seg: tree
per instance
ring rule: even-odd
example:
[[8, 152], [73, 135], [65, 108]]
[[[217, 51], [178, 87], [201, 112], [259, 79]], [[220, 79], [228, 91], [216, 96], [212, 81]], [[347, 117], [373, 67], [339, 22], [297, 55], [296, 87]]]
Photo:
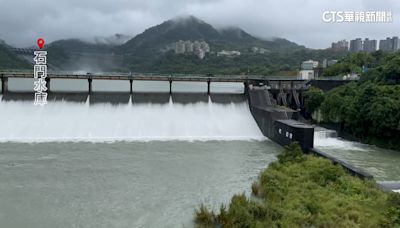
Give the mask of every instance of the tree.
[[367, 118], [372, 124], [371, 133], [378, 135], [387, 136], [392, 136], [393, 131], [397, 129], [399, 122], [400, 102], [394, 100], [388, 97], [376, 97], [370, 104], [370, 111], [367, 116]]
[[396, 83], [400, 83], [400, 55], [397, 55], [397, 56], [390, 59], [383, 67], [383, 73], [382, 71], [385, 80], [388, 82], [398, 84]]
[[312, 113], [318, 109], [324, 100], [325, 99], [324, 94], [324, 92], [320, 89], [313, 87], [311, 87], [304, 95], [305, 99], [304, 104], [307, 112]]

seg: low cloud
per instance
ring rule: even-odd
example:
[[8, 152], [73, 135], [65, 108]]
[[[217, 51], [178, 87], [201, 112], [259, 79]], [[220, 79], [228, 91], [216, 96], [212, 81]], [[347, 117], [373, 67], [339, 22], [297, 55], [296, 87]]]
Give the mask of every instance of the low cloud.
[[[0, 39], [4, 39], [7, 43], [18, 46], [31, 46], [35, 44], [37, 37], [44, 37], [49, 42], [60, 39], [73, 38], [89, 39], [96, 36], [109, 36], [118, 33], [134, 36], [149, 27], [161, 23], [166, 20], [182, 15], [194, 15], [217, 27], [223, 27], [232, 26], [239, 27], [256, 36], [265, 38], [276, 37], [282, 37], [306, 46], [314, 48], [327, 48], [332, 41], [359, 37], [380, 39], [390, 36], [398, 35], [398, 29], [400, 25], [400, 2], [393, 0], [378, 1], [374, 0], [342, 0], [332, 1], [310, 0], [202, 0], [151, 0], [147, 1], [131, 0], [116, 0], [112, 1], [102, 0], [93, 1], [83, 0], [41, 0], [35, 1], [27, 0], [5, 1], [1, 1], [0, 15]], [[368, 24], [354, 23], [325, 23], [322, 19], [322, 13], [327, 10], [360, 11], [392, 11], [394, 21], [390, 23], [372, 23]]]

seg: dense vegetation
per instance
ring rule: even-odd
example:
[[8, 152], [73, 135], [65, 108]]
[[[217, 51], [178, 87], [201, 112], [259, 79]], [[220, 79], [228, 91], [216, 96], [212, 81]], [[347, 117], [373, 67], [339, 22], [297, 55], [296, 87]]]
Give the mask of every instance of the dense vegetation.
[[31, 68], [29, 63], [28, 62], [21, 59], [15, 54], [5, 45], [1, 43], [0, 44], [0, 70], [9, 69], [27, 69]]
[[329, 50], [322, 50], [300, 49], [274, 51], [263, 54], [252, 53], [249, 46], [248, 49], [242, 50], [241, 56], [237, 57], [218, 57], [215, 53], [207, 54], [206, 58], [201, 60], [191, 54], [184, 54], [176, 55], [171, 51], [155, 58], [145, 58], [138, 56], [129, 57], [129, 59], [125, 59], [125, 63], [126, 67], [135, 72], [185, 73], [210, 74], [215, 74], [272, 75], [286, 75], [286, 72], [291, 72], [291, 75], [296, 75], [300, 65], [301, 61], [311, 59], [317, 60], [321, 61], [326, 58], [339, 58], [345, 56], [347, 52], [333, 52]]
[[309, 90], [304, 93], [304, 98], [305, 98], [304, 102], [304, 106], [306, 110], [308, 113], [312, 113], [318, 109], [321, 105], [325, 98], [324, 94], [322, 90], [314, 87], [311, 87]]
[[379, 66], [386, 62], [391, 58], [397, 55], [393, 54], [389, 54], [381, 51], [377, 51], [370, 54], [361, 52], [362, 53], [356, 53], [348, 55], [343, 58], [337, 63], [327, 68], [323, 73], [324, 76], [332, 76], [345, 75], [351, 73], [359, 74], [367, 72], [371, 69]]
[[379, 51], [371, 54], [359, 53], [346, 58], [338, 64], [352, 64], [358, 61], [358, 67], [365, 64], [369, 66], [367, 71], [361, 74], [361, 80], [357, 83], [354, 82], [334, 89], [325, 94], [320, 91], [313, 89], [306, 93], [306, 110], [310, 113], [320, 108], [323, 121], [331, 123], [340, 123], [344, 130], [358, 137], [364, 142], [374, 144], [393, 149], [400, 149], [400, 143], [400, 53], [383, 53]]
[[364, 142], [394, 149], [400, 149], [400, 85], [378, 85], [372, 82], [366, 82], [361, 84], [351, 83], [335, 89], [326, 94], [326, 98], [321, 105], [321, 111], [324, 121], [331, 122], [341, 123], [345, 130], [358, 137]]
[[291, 144], [278, 157], [278, 162], [272, 163], [261, 175], [258, 181], [252, 187], [254, 198], [248, 198], [243, 194], [234, 196], [228, 207], [221, 206], [218, 214], [208, 210], [205, 206], [201, 206], [195, 213], [195, 221], [198, 227], [396, 227], [400, 226], [400, 194], [384, 192], [376, 187], [374, 181], [365, 181], [349, 175], [339, 165], [334, 165], [328, 160], [310, 155], [304, 155], [297, 144]]

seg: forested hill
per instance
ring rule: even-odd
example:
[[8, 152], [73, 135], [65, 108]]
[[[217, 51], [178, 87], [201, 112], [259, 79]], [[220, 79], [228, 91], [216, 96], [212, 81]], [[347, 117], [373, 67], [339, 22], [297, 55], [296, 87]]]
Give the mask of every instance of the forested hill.
[[[255, 37], [239, 28], [232, 28], [216, 29], [212, 25], [192, 16], [169, 20], [148, 29], [131, 39], [124, 35], [116, 35], [111, 38], [119, 42], [103, 42], [111, 39], [103, 39], [90, 42], [77, 39], [71, 39], [59, 40], [47, 45], [48, 61], [55, 70], [84, 71], [119, 71], [176, 73], [225, 74], [257, 74], [261, 75], [282, 74], [296, 74], [301, 62], [310, 59], [321, 61], [325, 59], [341, 59], [348, 52], [333, 52], [328, 49], [324, 50], [312, 50], [282, 38], [276, 38], [267, 40]], [[176, 42], [181, 41], [204, 41], [209, 45], [210, 50], [202, 60], [192, 52], [180, 54], [174, 52]], [[218, 52], [223, 50], [240, 52], [239, 56], [219, 56]]]
[[135, 53], [135, 55], [140, 55], [149, 54], [156, 55], [161, 52], [169, 45], [180, 40], [200, 40], [208, 42], [213, 50], [232, 49], [242, 51], [255, 47], [264, 48], [269, 51], [287, 49], [300, 49], [304, 47], [284, 39], [263, 40], [252, 36], [239, 28], [227, 28], [220, 30], [218, 30], [211, 25], [193, 16], [178, 18], [166, 21], [161, 24], [150, 28], [130, 40], [121, 46], [115, 49], [122, 53]]
[[10, 50], [10, 47], [3, 42], [0, 41], [0, 70], [9, 69], [26, 69], [30, 68], [30, 64], [24, 60], [18, 57], [14, 52]]

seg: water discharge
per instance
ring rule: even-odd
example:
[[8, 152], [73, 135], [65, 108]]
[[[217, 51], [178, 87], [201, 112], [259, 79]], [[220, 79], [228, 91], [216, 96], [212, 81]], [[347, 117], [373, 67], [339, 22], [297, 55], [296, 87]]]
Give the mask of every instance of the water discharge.
[[266, 140], [251, 115], [246, 102], [225, 104], [206, 102], [200, 102], [192, 104], [176, 104], [171, 101], [166, 104], [135, 104], [113, 105], [105, 103], [92, 105], [88, 103], [51, 102], [43, 107], [34, 106], [32, 102], [0, 102], [0, 116], [3, 121], [0, 130], [0, 142], [104, 142], [127, 141], [146, 141], [159, 140], [163, 141], [178, 140], [192, 141], [197, 140], [203, 141], [214, 140]]
[[391, 150], [388, 150], [365, 144], [345, 140], [338, 137], [335, 131], [317, 127], [314, 134], [314, 147], [315, 147], [337, 158], [363, 169], [374, 176], [377, 181], [400, 181], [400, 152]]

